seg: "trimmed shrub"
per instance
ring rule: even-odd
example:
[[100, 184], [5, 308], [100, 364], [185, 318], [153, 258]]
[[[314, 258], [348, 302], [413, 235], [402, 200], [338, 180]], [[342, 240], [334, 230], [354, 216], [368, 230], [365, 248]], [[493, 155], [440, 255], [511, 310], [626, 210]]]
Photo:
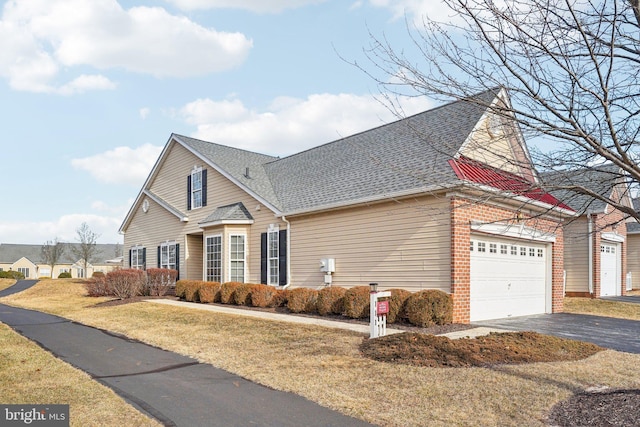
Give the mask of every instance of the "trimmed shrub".
[[234, 304], [234, 293], [237, 288], [242, 285], [242, 283], [236, 282], [226, 282], [221, 285], [220, 294], [220, 302], [224, 304]]
[[116, 270], [108, 273], [105, 277], [108, 286], [115, 297], [122, 299], [130, 298], [141, 294], [144, 288], [145, 282], [146, 282], [144, 273], [142, 270], [132, 269], [124, 269], [122, 270]]
[[113, 291], [110, 288], [109, 284], [105, 275], [97, 276], [93, 275], [93, 277], [87, 281], [84, 285], [86, 290], [89, 297], [96, 297], [109, 296], [113, 295]]
[[391, 296], [389, 299], [389, 312], [387, 315], [387, 323], [394, 323], [398, 321], [406, 320], [406, 315], [404, 307], [407, 299], [412, 293], [406, 290], [402, 289], [391, 289]]
[[253, 284], [243, 283], [234, 290], [233, 297], [233, 303], [237, 305], [251, 305], [251, 293], [254, 286]]
[[100, 271], [95, 271], [97, 272], [93, 272], [92, 277], [92, 278], [96, 278], [105, 277], [105, 273]]
[[18, 271], [10, 270], [8, 271], [0, 271], [0, 278], [5, 278], [17, 280], [22, 280], [25, 278], [24, 274]]
[[310, 288], [295, 288], [295, 289], [288, 291], [287, 300], [287, 308], [294, 313], [312, 313], [316, 312], [316, 304], [318, 296], [318, 291]]
[[288, 295], [289, 291], [286, 289], [275, 289], [275, 292], [268, 306], [269, 307], [284, 307], [287, 305], [288, 299]]
[[185, 301], [190, 302], [199, 302], [199, 291], [201, 287], [204, 282], [200, 281], [195, 281], [189, 280], [184, 282], [184, 297]]
[[367, 286], [359, 286], [348, 289], [343, 297], [344, 307], [342, 314], [347, 317], [356, 319], [361, 318], [368, 318], [370, 314], [369, 312], [370, 308], [370, 288]]
[[275, 287], [267, 285], [261, 284], [257, 284], [252, 287], [250, 298], [250, 305], [254, 307], [269, 307], [278, 291]]
[[145, 294], [152, 296], [162, 296], [166, 295], [170, 288], [176, 285], [177, 271], [178, 270], [158, 268], [150, 268], [146, 270], [147, 279], [146, 284]]
[[199, 288], [198, 293], [200, 302], [205, 303], [212, 303], [220, 301], [220, 292], [221, 284], [217, 282], [202, 282]]
[[68, 279], [72, 278], [72, 276], [70, 272], [61, 272], [58, 276], [59, 279]]
[[452, 323], [453, 313], [453, 304], [451, 296], [439, 290], [424, 290], [412, 294], [407, 299], [405, 303], [405, 309], [408, 320], [411, 324], [422, 327], [427, 327], [435, 325], [442, 325]]
[[347, 290], [341, 287], [325, 287], [318, 292], [317, 305], [317, 311], [319, 315], [342, 314], [344, 307], [344, 296]]
[[186, 282], [185, 280], [180, 280], [176, 282], [176, 287], [175, 289], [176, 297], [183, 299], [185, 298]]

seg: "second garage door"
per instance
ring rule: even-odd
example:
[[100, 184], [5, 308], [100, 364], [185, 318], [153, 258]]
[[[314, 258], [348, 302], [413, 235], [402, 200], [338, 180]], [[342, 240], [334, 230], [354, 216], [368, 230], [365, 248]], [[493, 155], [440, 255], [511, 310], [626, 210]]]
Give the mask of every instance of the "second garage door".
[[547, 245], [534, 242], [472, 235], [471, 241], [470, 286], [470, 313], [471, 321], [475, 321], [545, 313], [547, 296]]

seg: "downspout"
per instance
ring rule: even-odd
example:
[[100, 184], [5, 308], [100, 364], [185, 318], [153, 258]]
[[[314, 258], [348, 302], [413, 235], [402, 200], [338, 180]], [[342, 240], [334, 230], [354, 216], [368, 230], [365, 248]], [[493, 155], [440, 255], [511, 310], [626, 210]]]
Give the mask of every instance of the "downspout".
[[291, 256], [290, 258], [291, 250], [291, 225], [284, 215], [280, 218], [287, 224], [287, 245], [286, 249], [287, 265], [286, 270], [287, 268], [287, 283], [280, 289], [287, 289], [291, 284]]
[[588, 254], [588, 278], [589, 294], [593, 295], [593, 238], [593, 226], [592, 213], [588, 211], [587, 215], [588, 227], [588, 241], [589, 241], [588, 245], [589, 249]]

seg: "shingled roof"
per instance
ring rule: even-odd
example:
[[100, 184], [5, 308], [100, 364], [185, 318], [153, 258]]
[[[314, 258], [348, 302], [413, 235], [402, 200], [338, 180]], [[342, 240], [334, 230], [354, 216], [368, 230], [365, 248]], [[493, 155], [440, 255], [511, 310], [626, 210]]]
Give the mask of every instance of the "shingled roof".
[[[13, 263], [24, 257], [37, 264], [44, 264], [47, 262], [43, 259], [41, 251], [42, 245], [18, 244], [10, 244], [2, 243], [0, 246], [0, 263]], [[104, 264], [108, 261], [116, 258], [116, 249], [118, 246], [122, 254], [122, 249], [121, 245], [111, 244], [97, 244], [95, 257], [91, 264]], [[79, 260], [77, 259], [68, 247], [59, 263], [60, 264], [72, 264]], [[66, 245], [79, 246], [79, 243], [69, 243]]]
[[584, 192], [588, 191], [605, 198], [610, 198], [615, 185], [620, 184], [623, 177], [618, 167], [611, 164], [604, 165], [566, 170], [541, 174], [541, 180], [544, 186], [549, 189], [550, 193], [577, 212], [583, 214], [589, 212], [605, 212], [607, 202]]
[[278, 158], [237, 149], [178, 135], [172, 136], [206, 158], [210, 162], [284, 213], [306, 211], [411, 192], [432, 191], [448, 187], [460, 180], [447, 161], [455, 156], [501, 89], [496, 88], [477, 95], [472, 99], [460, 100], [363, 132], [347, 137], [283, 158]]

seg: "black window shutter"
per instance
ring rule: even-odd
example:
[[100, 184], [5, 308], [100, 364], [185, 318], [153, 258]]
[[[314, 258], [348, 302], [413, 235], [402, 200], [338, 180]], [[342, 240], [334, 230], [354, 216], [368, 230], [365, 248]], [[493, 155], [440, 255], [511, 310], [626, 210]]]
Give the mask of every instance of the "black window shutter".
[[267, 269], [268, 252], [267, 241], [267, 233], [261, 233], [261, 269], [260, 280], [261, 284], [268, 284], [267, 275], [268, 274]]
[[176, 244], [175, 247], [176, 267], [176, 269], [178, 273], [176, 279], [177, 280], [179, 280], [180, 276], [180, 259], [179, 244]]
[[161, 246], [158, 246], [157, 249], [157, 267], [159, 268], [163, 267], [161, 265]]
[[142, 260], [143, 270], [146, 270], [146, 248], [143, 248], [142, 251]]
[[191, 210], [191, 175], [188, 175], [187, 180], [187, 210]]
[[207, 170], [203, 168], [202, 173], [202, 178], [201, 176], [202, 182], [202, 207], [207, 206]]
[[129, 250], [129, 268], [132, 268], [132, 250]]
[[279, 233], [279, 262], [279, 285], [283, 286], [287, 284], [287, 230], [281, 230]]

